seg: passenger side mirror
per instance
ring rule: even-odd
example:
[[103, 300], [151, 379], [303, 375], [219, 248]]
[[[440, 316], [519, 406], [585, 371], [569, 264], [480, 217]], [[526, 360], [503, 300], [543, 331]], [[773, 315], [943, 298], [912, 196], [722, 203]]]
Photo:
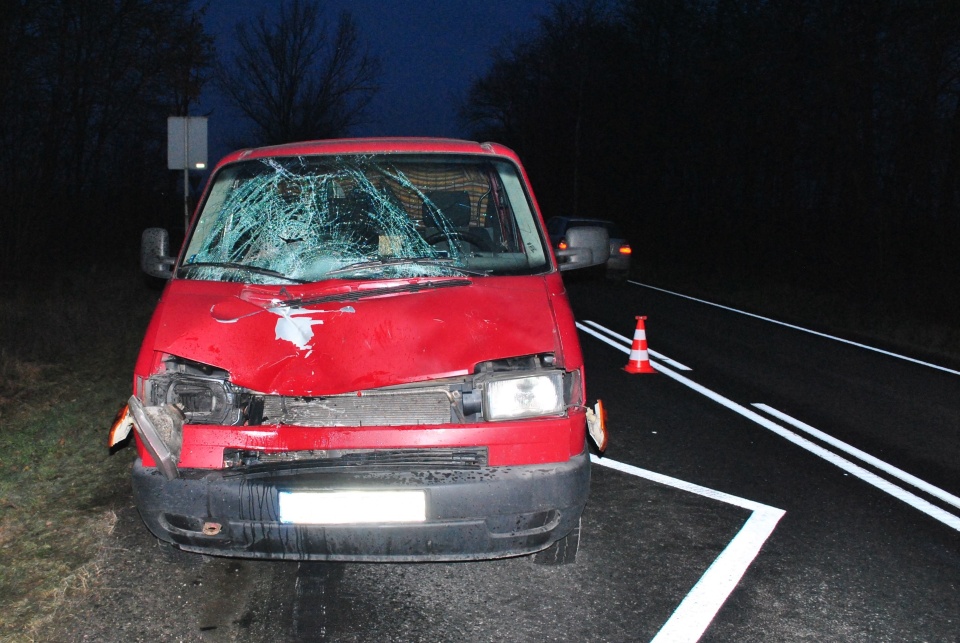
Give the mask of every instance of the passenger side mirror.
[[565, 236], [567, 248], [563, 250], [557, 250], [555, 254], [559, 261], [559, 269], [563, 271], [605, 264], [609, 258], [609, 232], [606, 228], [598, 226], [576, 226], [568, 229]]
[[176, 257], [170, 256], [169, 244], [169, 234], [167, 230], [162, 228], [148, 228], [143, 231], [141, 239], [140, 261], [142, 269], [148, 276], [165, 279], [170, 279], [172, 275], [172, 268], [176, 261]]

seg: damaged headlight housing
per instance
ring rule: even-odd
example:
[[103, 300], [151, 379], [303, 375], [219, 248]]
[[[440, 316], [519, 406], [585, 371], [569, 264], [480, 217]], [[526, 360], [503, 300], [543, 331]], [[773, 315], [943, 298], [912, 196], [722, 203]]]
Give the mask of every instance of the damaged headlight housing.
[[559, 370], [520, 377], [504, 377], [493, 379], [485, 383], [483, 390], [483, 406], [485, 419], [492, 421], [526, 418], [531, 417], [563, 414], [566, 405], [565, 401], [563, 373]]
[[188, 423], [230, 425], [240, 424], [242, 420], [242, 411], [238, 393], [227, 379], [227, 374], [216, 369], [209, 369], [211, 373], [188, 372], [196, 369], [184, 369], [182, 364], [178, 364], [178, 368], [153, 375], [147, 380], [144, 392], [145, 404], [152, 406], [173, 405], [182, 411]]

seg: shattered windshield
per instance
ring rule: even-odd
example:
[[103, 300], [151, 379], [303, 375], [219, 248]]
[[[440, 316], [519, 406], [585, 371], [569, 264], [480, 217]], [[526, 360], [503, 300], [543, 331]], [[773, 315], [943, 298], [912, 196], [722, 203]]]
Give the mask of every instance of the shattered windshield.
[[181, 278], [267, 284], [307, 283], [324, 279], [361, 279], [407, 277], [531, 274], [549, 267], [540, 232], [517, 170], [511, 163], [475, 157], [440, 155], [348, 155], [271, 158], [240, 162], [224, 167], [216, 176], [178, 272]]

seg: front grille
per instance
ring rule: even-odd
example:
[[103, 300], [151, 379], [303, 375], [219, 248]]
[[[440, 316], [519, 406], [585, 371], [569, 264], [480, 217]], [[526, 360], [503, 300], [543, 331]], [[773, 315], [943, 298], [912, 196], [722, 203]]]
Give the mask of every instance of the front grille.
[[447, 424], [451, 422], [451, 407], [453, 400], [450, 392], [445, 388], [420, 388], [416, 389], [379, 390], [312, 398], [300, 398], [277, 396], [265, 396], [263, 406], [263, 423], [299, 426], [334, 427], [345, 426], [386, 426]]
[[228, 449], [224, 451], [224, 464], [229, 469], [242, 468], [246, 470], [263, 467], [271, 470], [305, 466], [312, 468], [330, 469], [335, 468], [374, 470], [411, 470], [424, 469], [469, 470], [487, 466], [487, 449], [483, 447], [465, 448], [382, 449], [332, 450], [310, 450], [279, 452], [264, 452], [248, 450]]

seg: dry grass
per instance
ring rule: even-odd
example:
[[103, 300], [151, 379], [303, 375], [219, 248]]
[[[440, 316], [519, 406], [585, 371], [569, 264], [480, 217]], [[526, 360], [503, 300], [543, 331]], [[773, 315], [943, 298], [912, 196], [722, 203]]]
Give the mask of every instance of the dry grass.
[[129, 501], [129, 468], [133, 458], [130, 448], [111, 456], [106, 446], [107, 432], [116, 410], [129, 394], [132, 365], [156, 295], [143, 285], [135, 266], [126, 271], [82, 273], [25, 284], [8, 284], [0, 289], [0, 558], [0, 640], [31, 640], [31, 633], [52, 617], [65, 598], [88, 587], [97, 572], [97, 556], [117, 519], [112, 509]]

